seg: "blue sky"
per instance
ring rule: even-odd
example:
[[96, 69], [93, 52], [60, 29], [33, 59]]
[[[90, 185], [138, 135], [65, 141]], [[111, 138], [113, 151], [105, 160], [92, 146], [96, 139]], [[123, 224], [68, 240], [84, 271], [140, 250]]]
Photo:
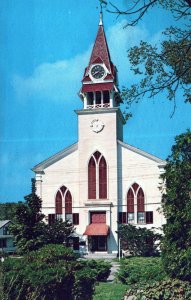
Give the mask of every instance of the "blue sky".
[[[97, 32], [99, 19], [99, 2], [95, 0], [75, 0], [71, 1], [55, 0], [1, 0], [0, 5], [0, 72], [1, 76], [0, 87], [0, 114], [0, 136], [1, 140], [0, 149], [0, 161], [1, 167], [0, 180], [1, 184], [0, 195], [0, 202], [13, 202], [21, 201], [26, 194], [30, 193], [31, 177], [35, 174], [30, 170], [33, 166], [71, 144], [77, 141], [77, 117], [73, 110], [82, 108], [82, 104], [77, 94], [81, 86], [81, 81], [84, 69], [88, 62], [93, 43]], [[173, 108], [173, 104], [166, 100], [165, 94], [161, 94], [154, 100], [145, 99], [132, 107], [133, 116], [124, 127], [124, 141], [163, 159], [169, 154], [175, 135], [180, 134], [190, 127], [191, 106], [183, 103], [182, 96], [180, 91], [177, 101], [177, 109], [174, 116], [170, 118]], [[174, 22], [170, 13], [155, 8], [141, 23], [134, 28], [123, 29], [126, 21], [124, 15], [119, 18], [112, 14], [104, 12], [104, 25], [112, 59], [118, 69], [120, 86], [129, 85], [137, 80], [131, 72], [127, 56], [127, 49], [134, 45], [138, 45], [141, 39], [156, 44], [162, 39], [162, 31]], [[116, 1], [112, 3], [125, 7], [125, 1]]]

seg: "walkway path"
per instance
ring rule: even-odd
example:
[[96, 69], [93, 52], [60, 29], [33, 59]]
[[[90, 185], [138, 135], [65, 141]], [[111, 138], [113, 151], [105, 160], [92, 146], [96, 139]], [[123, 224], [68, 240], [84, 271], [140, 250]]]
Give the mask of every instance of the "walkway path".
[[[112, 265], [110, 274], [107, 280], [108, 283], [112, 283], [115, 279], [115, 275], [118, 271], [120, 266], [120, 262], [118, 261], [114, 261], [114, 260], [116, 257], [117, 256], [113, 254], [103, 253], [89, 253], [88, 255], [84, 256], [84, 258], [89, 259], [102, 259], [106, 261], [109, 261], [111, 264]], [[135, 300], [135, 297], [133, 296], [128, 296], [130, 297], [125, 296], [124, 299], [125, 300]]]
[[110, 274], [107, 280], [107, 282], [108, 282], [112, 283], [115, 279], [115, 275], [118, 271], [120, 266], [119, 262], [111, 261], [111, 265], [112, 265]]

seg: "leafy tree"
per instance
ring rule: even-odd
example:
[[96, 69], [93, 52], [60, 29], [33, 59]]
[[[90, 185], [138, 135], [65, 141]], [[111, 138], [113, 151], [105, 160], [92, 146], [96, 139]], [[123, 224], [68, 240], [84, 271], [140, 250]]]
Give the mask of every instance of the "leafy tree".
[[[123, 89], [122, 96], [127, 105], [127, 110], [133, 102], [138, 102], [142, 97], [146, 95], [151, 98], [164, 91], [167, 92], [167, 96], [169, 100], [174, 100], [174, 111], [176, 107], [176, 94], [179, 89], [183, 90], [185, 102], [191, 103], [191, 91], [190, 87], [191, 81], [191, 32], [190, 27], [191, 7], [191, 0], [136, 0], [131, 0], [126, 2], [127, 8], [125, 11], [120, 10], [118, 7], [109, 2], [107, 9], [110, 13], [114, 13], [118, 15], [126, 15], [130, 21], [127, 24], [127, 26], [135, 26], [143, 19], [144, 15], [154, 7], [161, 7], [166, 10], [170, 11], [179, 24], [179, 27], [172, 26], [163, 32], [164, 38], [159, 47], [151, 45], [144, 41], [141, 41], [139, 46], [132, 47], [128, 52], [129, 59], [131, 64], [131, 68], [134, 72], [134, 74], [140, 77], [139, 83]], [[99, 3], [106, 4], [105, 0]], [[130, 116], [127, 112], [126, 117]]]
[[47, 225], [46, 230], [46, 234], [45, 232], [46, 238], [46, 243], [55, 244], [63, 244], [67, 246], [68, 246], [68, 238], [74, 231], [74, 227], [71, 222], [67, 220], [63, 222], [62, 220], [59, 220], [50, 226], [51, 225]]
[[135, 225], [127, 224], [121, 224], [118, 231], [119, 238], [121, 239], [121, 246], [123, 250], [128, 250], [132, 255], [137, 256], [153, 256], [158, 255], [158, 251], [159, 243], [161, 236], [159, 233], [155, 233], [152, 229], [143, 228], [134, 226]]
[[15, 223], [10, 226], [11, 231], [14, 236], [18, 252], [22, 254], [38, 249], [47, 244], [67, 244], [67, 240], [70, 234], [74, 232], [74, 227], [70, 222], [66, 221], [64, 222], [60, 220], [51, 225], [46, 224], [43, 220], [45, 216], [41, 213], [42, 201], [36, 194], [35, 181], [33, 178], [32, 183], [32, 190], [31, 194], [25, 197], [25, 203], [19, 203], [15, 215]]
[[15, 223], [10, 227], [11, 231], [14, 236], [18, 251], [21, 253], [25, 253], [32, 250], [35, 250], [41, 247], [45, 243], [44, 233], [46, 226], [44, 222], [43, 223], [44, 216], [41, 212], [42, 201], [36, 194], [35, 181], [33, 178], [32, 183], [32, 193], [25, 197], [25, 203], [19, 203], [15, 215]]
[[167, 222], [164, 226], [164, 235], [162, 246], [162, 258], [166, 271], [173, 277], [191, 281], [191, 230], [190, 226], [191, 222], [191, 132], [189, 129], [187, 132], [180, 135], [175, 138], [176, 143], [172, 148], [172, 153], [168, 158], [165, 168], [165, 172], [162, 176], [166, 187], [166, 190], [162, 198], [162, 205], [164, 214]]
[[11, 202], [7, 203], [0, 203], [0, 220], [10, 220], [14, 221], [15, 215], [15, 211], [18, 205], [18, 203], [14, 203]]

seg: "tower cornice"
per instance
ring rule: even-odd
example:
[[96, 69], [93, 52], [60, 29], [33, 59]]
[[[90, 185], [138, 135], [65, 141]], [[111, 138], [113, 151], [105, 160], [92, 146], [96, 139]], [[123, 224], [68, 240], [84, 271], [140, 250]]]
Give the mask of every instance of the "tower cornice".
[[120, 109], [121, 108], [115, 107], [113, 108], [103, 108], [91, 109], [87, 109], [75, 110], [75, 113], [78, 115], [88, 115], [93, 114], [91, 115], [97, 114], [101, 114], [99, 115], [103, 114], [116, 113], [121, 120], [124, 125], [126, 122], [124, 117]]

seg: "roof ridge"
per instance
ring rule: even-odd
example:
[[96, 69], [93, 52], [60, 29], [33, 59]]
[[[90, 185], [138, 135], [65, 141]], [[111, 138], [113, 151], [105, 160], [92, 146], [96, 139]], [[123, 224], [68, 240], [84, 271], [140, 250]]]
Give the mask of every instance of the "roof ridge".
[[126, 148], [133, 151], [150, 159], [163, 165], [166, 164], [166, 161], [160, 158], [145, 151], [141, 149], [139, 149], [139, 148], [126, 143], [120, 140], [117, 140], [117, 142]]

